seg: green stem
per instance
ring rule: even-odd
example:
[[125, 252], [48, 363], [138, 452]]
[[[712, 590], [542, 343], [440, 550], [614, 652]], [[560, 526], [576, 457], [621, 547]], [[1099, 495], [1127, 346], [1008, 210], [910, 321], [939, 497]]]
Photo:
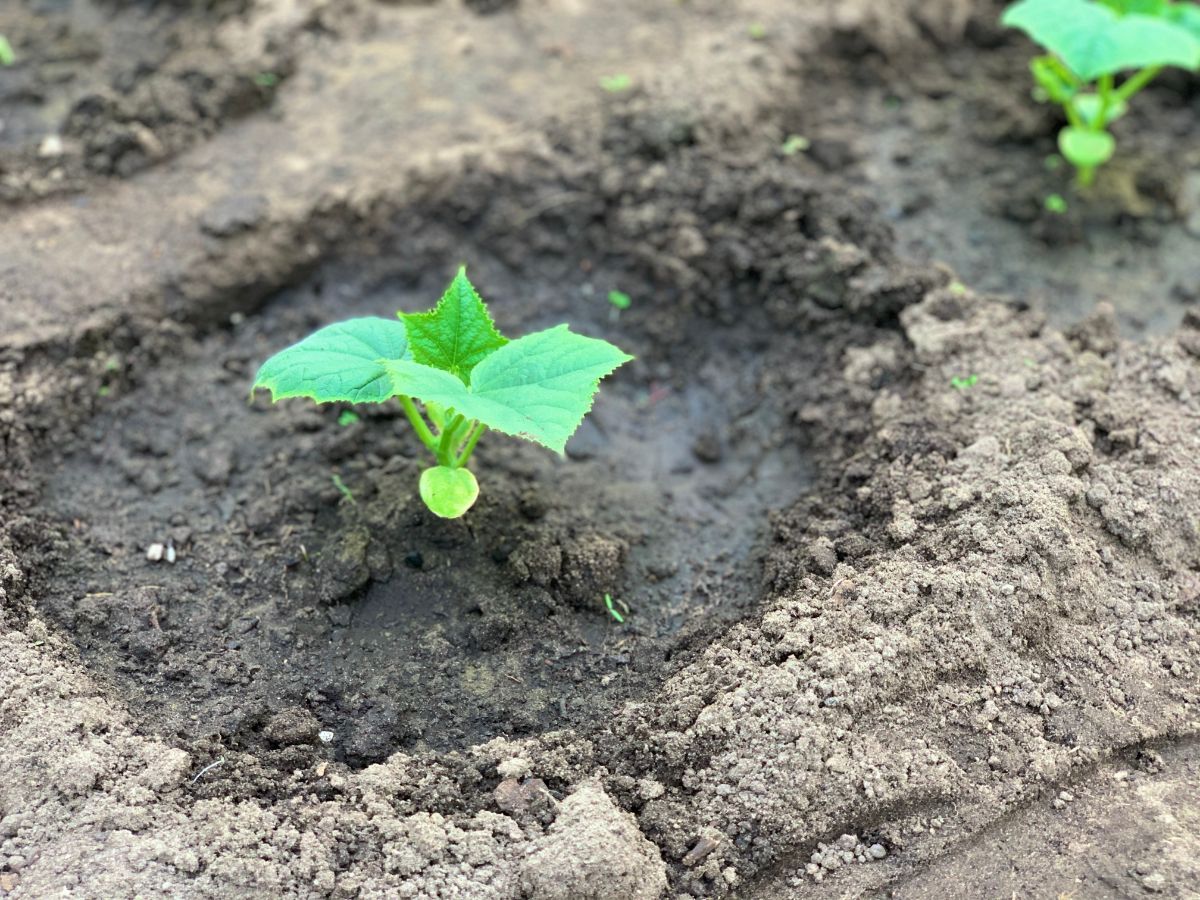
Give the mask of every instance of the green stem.
[[1120, 101], [1127, 101], [1151, 82], [1161, 70], [1162, 66], [1152, 66], [1142, 70], [1125, 80], [1115, 94], [1116, 99]]
[[1077, 128], [1084, 127], [1082, 120], [1074, 108], [1074, 104], [1070, 101], [1063, 104], [1063, 108], [1071, 127]]
[[461, 454], [456, 461], [456, 467], [461, 467], [466, 465], [470, 458], [480, 438], [487, 429], [486, 425], [479, 423], [470, 436]]
[[462, 414], [456, 414], [454, 418], [442, 431], [436, 453], [440, 465], [453, 468], [456, 464], [455, 449], [455, 435], [466, 419]]
[[407, 417], [422, 443], [432, 452], [436, 453], [438, 446], [437, 440], [410, 397], [399, 394], [399, 399]]
[[1114, 79], [1112, 73], [1101, 76], [1098, 84], [1100, 100], [1100, 105], [1094, 120], [1090, 125], [1090, 131], [1101, 132], [1107, 128], [1107, 116], [1114, 98]]

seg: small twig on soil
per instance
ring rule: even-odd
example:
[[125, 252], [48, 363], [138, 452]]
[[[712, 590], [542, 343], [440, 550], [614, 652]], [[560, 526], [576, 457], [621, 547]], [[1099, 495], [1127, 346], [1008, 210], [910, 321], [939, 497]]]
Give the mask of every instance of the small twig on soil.
[[198, 772], [194, 777], [191, 782], [192, 785], [196, 784], [200, 778], [210, 771], [222, 765], [225, 761], [224, 757], [221, 757]]

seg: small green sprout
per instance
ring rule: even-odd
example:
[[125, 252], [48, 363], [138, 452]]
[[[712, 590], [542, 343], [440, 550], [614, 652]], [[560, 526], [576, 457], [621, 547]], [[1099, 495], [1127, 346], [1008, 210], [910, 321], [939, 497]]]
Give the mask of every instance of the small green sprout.
[[278, 85], [280, 81], [279, 75], [273, 72], [268, 71], [264, 71], [254, 74], [253, 79], [254, 83], [259, 87], [265, 89], [269, 89]]
[[436, 307], [425, 313], [398, 313], [399, 321], [368, 316], [329, 325], [268, 359], [258, 371], [253, 387], [270, 390], [273, 401], [302, 396], [318, 402], [381, 403], [397, 398], [418, 437], [438, 463], [421, 473], [418, 493], [432, 512], [444, 518], [460, 518], [474, 503], [480, 493], [474, 474], [466, 467], [483, 433], [490, 429], [538, 443], [561, 454], [591, 406], [601, 380], [632, 358], [610, 343], [576, 334], [565, 324], [509, 341], [495, 328], [486, 306], [461, 268]]
[[975, 386], [979, 380], [979, 374], [972, 374], [965, 377], [955, 376], [951, 378], [951, 387], [957, 390], [964, 391]]
[[4, 34], [0, 34], [0, 66], [12, 66], [16, 61], [16, 55], [8, 39]]
[[[1195, 71], [1200, 68], [1200, 5], [1159, 0], [1021, 0], [1004, 11], [1002, 24], [1022, 30], [1050, 52], [1031, 61], [1031, 71], [1038, 86], [1034, 97], [1063, 106], [1068, 124], [1059, 132], [1058, 143], [1062, 155], [1076, 168], [1078, 184], [1084, 188], [1093, 182], [1097, 168], [1112, 159], [1117, 144], [1108, 127], [1127, 112], [1128, 102], [1168, 65]], [[1131, 72], [1118, 86], [1115, 79], [1120, 72]]]
[[[606, 593], [604, 597], [606, 608], [609, 613], [618, 624], [623, 624], [630, 611], [628, 604], [620, 600], [614, 600], [610, 594]], [[622, 607], [623, 612], [616, 609], [614, 605]]]
[[964, 296], [967, 292], [967, 286], [960, 281], [956, 280], [948, 284], [948, 289], [951, 294], [957, 296]]
[[1065, 214], [1068, 209], [1067, 201], [1060, 195], [1056, 193], [1052, 193], [1045, 197], [1043, 203], [1045, 210], [1053, 214], [1060, 215]]
[[610, 93], [620, 93], [629, 90], [633, 85], [633, 79], [628, 73], [619, 73], [601, 77], [599, 81], [600, 86], [606, 91]]
[[749, 25], [747, 29], [747, 33], [752, 40], [759, 41], [765, 40], [767, 36], [767, 29], [765, 25], [759, 22], [754, 22]]
[[344, 410], [339, 416], [337, 421], [340, 427], [348, 427], [360, 421], [360, 416], [352, 410]]
[[780, 148], [780, 152], [785, 156], [790, 157], [806, 151], [811, 148], [811, 141], [807, 138], [800, 135], [792, 134], [785, 141]]
[[334, 473], [331, 477], [332, 482], [336, 488], [349, 503], [356, 506], [356, 500], [351, 490], [344, 482], [338, 473]]
[[608, 292], [607, 298], [611, 308], [612, 318], [615, 320], [622, 311], [629, 309], [632, 304], [632, 298], [627, 294], [618, 290], [613, 290]]

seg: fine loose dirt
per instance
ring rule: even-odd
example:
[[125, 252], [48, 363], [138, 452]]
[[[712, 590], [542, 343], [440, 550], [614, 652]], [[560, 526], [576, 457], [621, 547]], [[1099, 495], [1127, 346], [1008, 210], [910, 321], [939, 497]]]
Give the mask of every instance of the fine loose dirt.
[[[0, 312], [0, 896], [655, 898], [1197, 896], [1200, 867], [1200, 338], [1195, 81], [1165, 78], [1118, 135], [1129, 154], [1091, 197], [1071, 194], [1067, 173], [1046, 166], [1056, 120], [1026, 100], [1028, 43], [997, 31], [992, 3], [621, 3], [173, 3], [96, 3], [6, 8], [0, 26], [19, 55], [14, 81], [0, 68], [2, 200]], [[509, 335], [565, 321], [638, 357], [609, 381], [563, 458], [497, 435], [477, 451], [481, 503], [461, 522], [434, 519], [414, 496], [421, 450], [399, 410], [246, 399], [255, 368], [272, 352], [330, 320], [428, 307], [463, 261]], [[1045, 213], [1043, 196], [1066, 194], [1067, 216]], [[609, 93], [598, 80], [620, 72], [632, 87]], [[634, 299], [618, 314], [606, 300], [613, 289]]]

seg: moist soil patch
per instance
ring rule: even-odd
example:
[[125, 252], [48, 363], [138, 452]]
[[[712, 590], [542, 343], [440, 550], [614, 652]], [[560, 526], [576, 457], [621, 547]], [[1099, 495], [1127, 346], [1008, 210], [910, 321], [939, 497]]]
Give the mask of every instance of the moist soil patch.
[[[856, 28], [836, 32], [828, 53], [803, 61], [801, 103], [784, 108], [782, 135], [807, 138], [807, 150], [793, 152], [797, 165], [849, 184], [875, 186], [883, 217], [895, 226], [899, 250], [908, 258], [948, 263], [964, 283], [979, 291], [1009, 296], [1047, 313], [1058, 327], [1069, 327], [1087, 316], [1097, 303], [1111, 303], [1126, 334], [1164, 333], [1177, 325], [1189, 304], [1197, 302], [1200, 264], [1200, 89], [1185, 73], [1165, 73], [1114, 128], [1120, 151], [1090, 191], [1075, 188], [1071, 167], [1057, 154], [1056, 136], [1063, 123], [1060, 107], [1032, 102], [1028, 62], [1037, 50], [1023, 35], [998, 25], [1004, 3], [976, 3], [955, 40], [930, 34], [922, 49], [891, 50], [870, 29]], [[1054, 194], [1066, 200], [1066, 213], [1048, 211], [1045, 200]]]
[[[759, 600], [768, 512], [794, 501], [809, 484], [811, 467], [771, 389], [778, 373], [838, 335], [817, 333], [772, 338], [764, 322], [715, 330], [703, 319], [666, 346], [645, 335], [638, 323], [662, 314], [664, 285], [602, 272], [544, 272], [472, 257], [473, 269], [511, 334], [567, 319], [576, 330], [616, 340], [646, 360], [608, 386], [563, 459], [495, 437], [479, 452], [483, 500], [467, 520], [447, 522], [430, 515], [415, 495], [416, 476], [426, 464], [399, 408], [361, 408], [351, 423], [342, 409], [244, 399], [254, 370], [266, 354], [325, 322], [332, 296], [341, 317], [420, 308], [439, 293], [436, 275], [404, 288], [376, 261], [370, 280], [336, 264], [227, 331], [181, 340], [175, 357], [137, 385], [122, 387], [56, 467], [45, 494], [69, 541], [46, 580], [57, 621], [81, 638], [86, 657], [134, 696], [151, 723], [186, 746], [211, 738], [236, 747], [312, 741], [320, 730], [333, 732], [335, 756], [356, 764], [379, 761], [398, 748], [448, 749], [489, 739], [604, 721], [607, 709], [658, 684], [681, 650], [748, 614]], [[611, 318], [604, 287], [620, 283], [646, 309]], [[147, 546], [169, 545], [176, 563], [147, 561]], [[627, 619], [623, 626], [606, 610], [606, 594]], [[423, 269], [446, 271], [436, 258]]]
[[[45, 504], [59, 538], [37, 581], [49, 616], [76, 637], [87, 663], [133, 703], [144, 731], [215, 759], [232, 749], [254, 754], [267, 771], [318, 756], [361, 767], [401, 749], [442, 751], [569, 727], [585, 733], [602, 729], [621, 702], [647, 696], [714, 636], [760, 607], [771, 514], [797, 501], [834, 445], [822, 446], [799, 411], [827, 398], [820, 371], [938, 277], [880, 270], [863, 289], [844, 280], [871, 271], [867, 256], [839, 259], [834, 236], [882, 241], [859, 199], [832, 203], [778, 161], [724, 176], [718, 160], [690, 150], [668, 172], [613, 127], [605, 143], [633, 146], [608, 200], [588, 187], [599, 158], [565, 181], [531, 183], [511, 175], [483, 186], [471, 177], [435, 207], [405, 209], [400, 233], [378, 233], [369, 256], [329, 263], [303, 283], [215, 331], [169, 330], [157, 340], [170, 353], [138, 379], [119, 350], [107, 351], [99, 414], [46, 466]], [[425, 462], [398, 406], [343, 408], [245, 398], [255, 369], [264, 357], [330, 319], [428, 307], [454, 263], [450, 253], [464, 253], [506, 332], [519, 334], [562, 321], [619, 343], [639, 359], [608, 385], [563, 458], [496, 436], [477, 451], [483, 498], [465, 521], [442, 521], [425, 511], [413, 488]], [[591, 242], [623, 231], [682, 246], [698, 267], [683, 278]], [[510, 259], [490, 255], [464, 234], [442, 235], [423, 255], [401, 250], [408, 235], [437, 233], [447, 204], [477, 228], [505, 227]], [[705, 259], [712, 241], [723, 256], [756, 246], [752, 267], [772, 270], [773, 291]], [[809, 248], [790, 264], [820, 277], [797, 294], [799, 272], [784, 272], [767, 248]], [[535, 198], [523, 231], [502, 223], [531, 194], [574, 201], [560, 208]], [[615, 312], [606, 294], [617, 287], [635, 298], [630, 310]], [[700, 202], [681, 207], [681, 196], [706, 181]], [[153, 543], [176, 561], [146, 559]], [[641, 195], [633, 185], [649, 173], [654, 187]], [[218, 791], [226, 772], [207, 779]]]

